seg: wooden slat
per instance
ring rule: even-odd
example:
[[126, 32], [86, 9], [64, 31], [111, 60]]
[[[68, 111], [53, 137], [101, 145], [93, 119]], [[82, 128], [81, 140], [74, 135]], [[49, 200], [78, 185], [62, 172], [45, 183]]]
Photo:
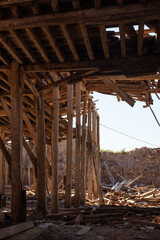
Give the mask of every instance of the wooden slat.
[[80, 5], [80, 0], [72, 0], [72, 2], [74, 9], [78, 10], [78, 8], [79, 10], [81, 6]]
[[7, 50], [18, 63], [21, 64], [23, 63], [17, 52], [12, 45], [12, 44], [9, 39], [8, 41], [7, 39], [4, 35], [0, 34], [0, 41]]
[[50, 62], [45, 49], [44, 48], [41, 42], [37, 36], [36, 35], [33, 29], [26, 28], [26, 31], [29, 36], [33, 42], [35, 46], [39, 51], [41, 55], [45, 61], [47, 63], [49, 63]]
[[15, 32], [17, 31], [11, 30], [10, 29], [10, 33], [13, 38], [14, 36], [14, 38], [16, 42], [26, 55], [30, 60], [32, 63], [36, 63], [36, 61], [33, 55], [26, 44], [25, 43], [21, 38], [20, 40], [20, 36]]
[[81, 134], [80, 127], [81, 129], [80, 116], [80, 112], [81, 94], [81, 85], [79, 81], [77, 84], [76, 82], [76, 138], [75, 161], [75, 199], [74, 204], [77, 208], [79, 206], [80, 202], [80, 193], [81, 189], [80, 184], [81, 180], [80, 179], [80, 174], [81, 156]]
[[88, 34], [87, 29], [84, 23], [85, 22], [80, 22], [79, 24], [80, 28], [84, 41], [87, 51], [88, 55], [90, 60], [94, 60], [94, 55], [91, 44]]
[[73, 130], [73, 94], [73, 85], [67, 85], [67, 117], [68, 121], [67, 128], [67, 149], [66, 166], [66, 178], [65, 195], [65, 207], [71, 207], [71, 197], [72, 179], [72, 148]]
[[75, 61], [79, 61], [80, 60], [78, 54], [77, 50], [76, 49], [73, 41], [66, 25], [64, 24], [62, 24], [61, 27], [61, 29], [67, 42], [70, 49], [73, 55]]
[[94, 0], [95, 9], [96, 8], [101, 8], [102, 7], [102, 3], [101, 0]]
[[110, 57], [108, 45], [107, 35], [106, 28], [104, 25], [100, 25], [99, 27], [100, 33], [102, 44], [104, 54], [105, 58], [105, 59], [109, 59]]
[[59, 89], [58, 87], [53, 89], [53, 107], [52, 126], [52, 130], [51, 149], [51, 156], [52, 172], [52, 176], [51, 180], [52, 182], [51, 201], [51, 210], [53, 213], [57, 213], [59, 211], [59, 207], [58, 190], [58, 152], [59, 154], [58, 147], [59, 128]]
[[122, 100], [126, 101], [129, 105], [133, 107], [135, 102], [136, 101], [132, 99], [134, 98], [132, 98], [122, 90], [118, 87], [117, 86], [113, 81], [109, 79], [109, 77], [102, 76], [101, 79], [104, 83], [105, 84], [111, 88], [113, 90], [114, 90], [117, 95], [122, 98]]
[[138, 56], [142, 56], [143, 52], [143, 39], [144, 27], [144, 23], [142, 22], [139, 23], [138, 36], [138, 45], [137, 52]]
[[49, 27], [42, 27], [42, 29], [46, 35], [47, 38], [50, 44], [54, 51], [60, 62], [64, 62], [64, 57], [62, 52], [58, 46], [57, 42], [56, 41], [55, 37], [51, 31]]
[[119, 24], [120, 34], [120, 39], [121, 51], [121, 55], [122, 57], [126, 57], [126, 49], [125, 36], [125, 32], [124, 25], [123, 24]]

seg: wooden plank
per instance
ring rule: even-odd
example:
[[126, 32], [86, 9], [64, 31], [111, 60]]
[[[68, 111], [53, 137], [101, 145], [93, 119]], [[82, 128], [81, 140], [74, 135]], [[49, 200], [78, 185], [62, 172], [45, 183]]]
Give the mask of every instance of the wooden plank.
[[[54, 14], [43, 15], [27, 17], [22, 18], [18, 19], [13, 19], [1, 20], [0, 31], [5, 31], [13, 29], [21, 29], [30, 28], [53, 25], [58, 25], [63, 23], [68, 24], [79, 23], [79, 21], [84, 21], [86, 25], [101, 24], [112, 25], [121, 23], [125, 24], [130, 23], [144, 21], [156, 20], [159, 19], [159, 15], [160, 1], [153, 1], [145, 4], [140, 4], [135, 2], [133, 3], [124, 5], [123, 7], [119, 6], [108, 6], [98, 9], [93, 8], [89, 9], [85, 9], [76, 11], [72, 11]], [[114, 19], [113, 17], [114, 14]]]
[[138, 43], [137, 52], [138, 56], [142, 56], [143, 52], [143, 40], [144, 26], [144, 22], [140, 22], [139, 24], [138, 35]]
[[121, 55], [122, 57], [126, 57], [126, 50], [125, 35], [125, 31], [124, 24], [119, 24], [120, 34], [120, 39], [121, 51]]
[[9, 42], [11, 41], [7, 39], [4, 35], [0, 34], [0, 41], [1, 43], [7, 50], [16, 61], [20, 64], [21, 64], [23, 63], [20, 57], [19, 56], [19, 55], [15, 49], [14, 48], [11, 42]]
[[102, 7], [102, 3], [101, 0], [94, 0], [95, 9], [96, 8], [101, 8]]
[[[95, 169], [97, 166], [97, 158], [95, 158], [96, 163], [96, 167], [93, 163], [93, 188], [94, 198], [97, 198], [98, 196], [98, 192], [97, 179], [98, 175], [96, 177], [97, 172], [98, 173], [98, 168], [96, 172], [96, 169]], [[96, 146], [96, 115], [94, 110], [94, 106], [93, 105], [92, 116], [92, 141], [95, 146]]]
[[71, 51], [73, 55], [75, 61], [79, 61], [80, 60], [78, 54], [77, 50], [76, 49], [73, 41], [66, 25], [67, 24], [63, 24], [60, 26], [64, 36]]
[[9, 74], [11, 86], [11, 138], [12, 142], [11, 147], [12, 151], [11, 152], [11, 180], [12, 178], [11, 184], [12, 188], [11, 189], [11, 195], [12, 199], [11, 204], [11, 213], [12, 221], [17, 222], [21, 220], [22, 213], [21, 210], [21, 188], [22, 184], [21, 173], [21, 164], [23, 156], [22, 154], [23, 148], [23, 139], [22, 130], [23, 126], [22, 109], [22, 89], [21, 80], [19, 79], [18, 64], [16, 61], [12, 61], [11, 66], [10, 72]]
[[72, 148], [73, 130], [73, 93], [73, 85], [67, 85], [67, 118], [68, 122], [67, 127], [67, 150], [66, 167], [66, 177], [65, 194], [65, 207], [69, 208], [70, 206], [71, 208], [71, 197], [72, 179]]
[[59, 207], [58, 190], [58, 151], [59, 153], [58, 146], [59, 128], [59, 89], [58, 87], [53, 89], [53, 110], [52, 125], [52, 129], [51, 148], [51, 156], [52, 172], [52, 176], [51, 180], [52, 182], [51, 201], [51, 210], [53, 213], [57, 213], [59, 211]]
[[62, 52], [60, 48], [59, 48], [55, 37], [51, 31], [49, 27], [42, 27], [42, 29], [46, 36], [50, 44], [54, 51], [60, 62], [64, 62], [64, 57]]
[[80, 4], [80, 0], [72, 0], [72, 2], [74, 9], [79, 10], [81, 8]]
[[36, 35], [33, 29], [25, 28], [27, 29], [25, 29], [27, 33], [33, 42], [35, 46], [38, 50], [40, 53], [42, 57], [45, 61], [47, 63], [49, 63], [50, 62], [48, 57], [47, 54], [47, 53], [38, 37]]
[[109, 59], [110, 57], [108, 45], [107, 33], [106, 28], [104, 25], [100, 25], [99, 28], [101, 38], [103, 50], [105, 58], [105, 59]]
[[80, 173], [81, 155], [81, 130], [80, 113], [81, 93], [81, 85], [79, 81], [77, 84], [76, 82], [76, 138], [75, 161], [75, 200], [74, 204], [77, 208], [79, 206], [80, 202], [80, 190], [81, 192], [80, 183]]
[[32, 222], [24, 222], [26, 223], [22, 223], [8, 227], [4, 228], [1, 229], [0, 234], [0, 239], [4, 239], [5, 238], [16, 234], [22, 232], [31, 228], [35, 226], [34, 225]]
[[92, 200], [92, 186], [93, 170], [93, 165], [91, 155], [91, 99], [89, 99], [88, 102], [88, 199]]
[[36, 118], [37, 138], [37, 211], [44, 216], [46, 216], [46, 161], [45, 142], [45, 121], [44, 102], [44, 95], [42, 91], [40, 94], [40, 97], [37, 98], [36, 113]]
[[115, 91], [117, 95], [121, 97], [122, 99], [122, 100], [126, 101], [129, 105], [133, 107], [135, 102], [136, 101], [132, 98], [122, 90], [111, 80], [107, 77], [103, 76], [102, 75], [101, 79], [104, 83], [105, 84]]
[[90, 60], [94, 60], [94, 55], [93, 51], [89, 37], [86, 26], [85, 26], [84, 22], [80, 22], [79, 24], [80, 28], [84, 41], [87, 51], [88, 55]]
[[81, 153], [81, 192], [80, 201], [83, 206], [85, 204], [86, 194], [86, 121], [87, 113], [86, 115], [87, 109], [87, 93], [84, 98], [83, 114], [82, 127], [82, 136]]
[[12, 36], [15, 40], [15, 41], [18, 45], [23, 51], [32, 63], [36, 63], [36, 59], [34, 57], [32, 53], [29, 49], [25, 42], [21, 39], [17, 32], [13, 30], [10, 30], [11, 37]]

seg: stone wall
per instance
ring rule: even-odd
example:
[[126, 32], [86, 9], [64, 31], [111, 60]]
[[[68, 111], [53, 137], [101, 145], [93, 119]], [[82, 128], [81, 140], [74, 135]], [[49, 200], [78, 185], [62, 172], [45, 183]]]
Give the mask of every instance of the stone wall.
[[102, 168], [101, 172], [102, 178], [102, 182], [110, 183], [110, 181], [108, 175], [105, 171], [105, 166], [104, 168], [103, 161], [107, 162], [108, 167], [116, 181], [122, 181], [122, 178], [117, 175], [118, 174], [122, 176], [127, 179], [133, 179], [138, 176], [142, 174], [142, 178], [141, 178], [134, 184], [144, 184], [148, 185], [153, 184], [157, 187], [160, 187], [160, 149], [152, 149], [144, 147], [144, 148], [132, 150], [132, 151], [124, 153], [102, 152], [101, 152], [100, 156]]

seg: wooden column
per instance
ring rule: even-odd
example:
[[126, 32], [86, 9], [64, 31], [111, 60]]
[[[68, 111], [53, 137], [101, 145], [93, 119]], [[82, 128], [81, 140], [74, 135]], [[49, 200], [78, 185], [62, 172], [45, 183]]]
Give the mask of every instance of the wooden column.
[[[93, 146], [96, 146], [96, 115], [93, 107], [92, 116], [92, 136]], [[93, 188], [94, 196], [96, 199], [98, 195], [97, 194], [98, 189], [97, 188], [97, 180], [96, 171], [95, 167], [97, 166], [97, 162], [96, 161], [96, 166], [93, 165]], [[93, 155], [93, 150], [92, 153]]]
[[80, 117], [80, 113], [81, 95], [81, 83], [79, 82], [77, 83], [76, 84], [76, 143], [75, 160], [75, 203], [74, 203], [76, 207], [78, 207], [80, 202], [80, 173], [81, 155], [81, 132]]
[[87, 101], [87, 95], [85, 95], [84, 99], [83, 114], [82, 131], [82, 138], [81, 155], [81, 204], [85, 205], [86, 193], [86, 117]]
[[44, 94], [42, 91], [37, 99], [37, 120], [36, 124], [37, 136], [37, 212], [43, 215], [44, 217], [46, 214], [46, 160], [45, 141], [45, 121], [44, 102]]
[[12, 185], [11, 192], [11, 213], [12, 221], [17, 222], [21, 220], [21, 213], [22, 215], [21, 208], [21, 167], [22, 157], [23, 143], [22, 128], [23, 124], [22, 111], [22, 79], [20, 79], [20, 75], [18, 71], [18, 64], [16, 61], [12, 61], [11, 66], [9, 73], [11, 88], [11, 187]]
[[[50, 194], [51, 190], [51, 177], [49, 177], [49, 169], [47, 169], [47, 174], [48, 178], [47, 176], [47, 183], [48, 191]], [[51, 162], [51, 146], [50, 145], [46, 145], [47, 151], [47, 158], [49, 162], [50, 164]]]
[[58, 87], [53, 89], [53, 112], [52, 127], [52, 131], [51, 150], [51, 155], [52, 173], [52, 178], [51, 183], [52, 181], [51, 199], [51, 210], [54, 214], [55, 213], [59, 211], [58, 186], [58, 146], [59, 128], [59, 89]]
[[[4, 178], [5, 171], [4, 166], [4, 159], [1, 149], [0, 151], [0, 194], [4, 194], [4, 183], [5, 185]], [[1, 128], [0, 129], [0, 137], [2, 135]]]
[[92, 160], [91, 155], [92, 157], [91, 150], [91, 101], [89, 98], [88, 105], [88, 198], [92, 200], [92, 180], [93, 174], [92, 176], [93, 171], [93, 167]]
[[68, 122], [67, 129], [67, 150], [66, 167], [66, 178], [65, 195], [65, 207], [71, 207], [71, 198], [72, 180], [72, 147], [73, 131], [72, 127], [73, 123], [73, 85], [68, 85], [67, 88], [67, 118]]

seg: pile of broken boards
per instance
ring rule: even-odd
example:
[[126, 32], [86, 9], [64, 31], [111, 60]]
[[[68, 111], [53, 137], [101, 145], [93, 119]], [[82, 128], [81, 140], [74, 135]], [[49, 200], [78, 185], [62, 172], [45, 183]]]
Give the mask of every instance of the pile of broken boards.
[[144, 207], [148, 208], [151, 207], [160, 208], [160, 189], [155, 187], [154, 185], [146, 186], [132, 186], [135, 181], [139, 179], [142, 176], [140, 176], [136, 178], [128, 181], [125, 178], [121, 183], [117, 182], [114, 186], [109, 186], [105, 184], [102, 184], [102, 188], [104, 193], [104, 200], [105, 204], [110, 205], [122, 206], [139, 207]]

